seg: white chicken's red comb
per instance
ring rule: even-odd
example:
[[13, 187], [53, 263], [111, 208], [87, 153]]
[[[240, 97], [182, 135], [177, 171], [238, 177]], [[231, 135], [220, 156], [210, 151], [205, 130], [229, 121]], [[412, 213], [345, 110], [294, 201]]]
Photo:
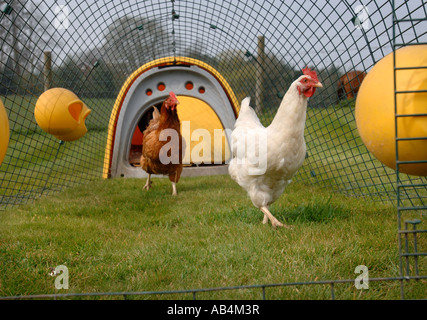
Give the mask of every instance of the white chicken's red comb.
[[306, 75], [310, 76], [313, 80], [317, 82], [319, 81], [317, 75], [317, 73], [313, 70], [309, 69], [308, 66], [306, 68], [302, 69], [303, 74]]

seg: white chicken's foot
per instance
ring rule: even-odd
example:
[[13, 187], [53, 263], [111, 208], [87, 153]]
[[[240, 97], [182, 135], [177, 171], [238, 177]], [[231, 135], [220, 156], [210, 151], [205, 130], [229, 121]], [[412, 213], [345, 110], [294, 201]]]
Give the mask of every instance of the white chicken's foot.
[[264, 217], [263, 222], [264, 224], [268, 222], [267, 218], [268, 219], [269, 219], [273, 227], [274, 228], [278, 227], [282, 227], [290, 229], [292, 229], [292, 227], [288, 225], [286, 225], [278, 221], [271, 213], [267, 207], [261, 207], [260, 210], [264, 213]]
[[144, 185], [143, 190], [148, 190], [150, 189], [152, 184], [151, 181], [151, 174], [148, 174], [148, 176], [145, 186]]
[[172, 182], [172, 188], [173, 190], [172, 195], [175, 196], [177, 195], [176, 183], [174, 182]]

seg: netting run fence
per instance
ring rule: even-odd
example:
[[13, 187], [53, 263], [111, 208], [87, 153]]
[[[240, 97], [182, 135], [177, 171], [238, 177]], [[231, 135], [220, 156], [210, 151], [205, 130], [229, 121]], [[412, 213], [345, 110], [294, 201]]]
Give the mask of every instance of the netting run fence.
[[[112, 142], [108, 136], [109, 123], [114, 104], [122, 86], [131, 74], [143, 65], [162, 58], [179, 57], [198, 60], [215, 69], [228, 82], [238, 102], [250, 95], [263, 124], [269, 123], [289, 85], [306, 65], [316, 70], [324, 86], [309, 102], [305, 135], [308, 152], [304, 165], [295, 180], [332, 189], [352, 196], [365, 197], [378, 201], [398, 201], [401, 211], [417, 210], [424, 214], [427, 207], [427, 179], [395, 172], [378, 161], [367, 151], [357, 131], [355, 119], [355, 98], [361, 81], [348, 83], [353, 74], [366, 74], [382, 58], [393, 51], [395, 43], [410, 45], [427, 43], [427, 5], [423, 0], [403, 1], [364, 1], [362, 8], [357, 1], [329, 1], [289, 2], [269, 0], [259, 1], [101, 1], [70, 2], [59, 4], [41, 0], [0, 0], [0, 98], [5, 107], [10, 130], [8, 145], [1, 141], [6, 154], [0, 168], [0, 210], [24, 203], [74, 185], [101, 179], [106, 161], [105, 150]], [[34, 110], [37, 99], [47, 88], [62, 87], [72, 91], [93, 111], [86, 120], [87, 134], [78, 140], [66, 142], [44, 132], [35, 121]]]
[[[239, 102], [246, 96], [252, 95], [254, 103], [260, 64], [262, 68], [262, 95], [257, 97], [257, 111], [263, 123], [269, 123], [289, 85], [306, 65], [316, 68], [324, 87], [309, 103], [306, 131], [308, 156], [296, 180], [327, 187], [350, 195], [366, 197], [381, 201], [396, 201], [396, 173], [378, 162], [367, 150], [359, 137], [354, 118], [354, 97], [359, 85], [345, 85], [341, 77], [352, 71], [368, 72], [377, 61], [392, 51], [393, 32], [392, 1], [370, 1], [365, 4], [368, 14], [367, 26], [361, 27], [356, 11], [357, 3], [352, 1], [330, 2], [314, 1], [308, 6], [280, 1], [211, 1], [207, 2], [189, 1], [90, 1], [52, 6], [48, 1], [0, 1], [0, 94], [7, 111], [11, 134], [6, 156], [0, 168], [0, 207], [4, 208], [59, 191], [66, 187], [100, 178], [102, 174], [109, 121], [113, 105], [122, 85], [131, 73], [142, 65], [158, 58], [180, 56], [198, 59], [215, 68], [229, 83]], [[49, 87], [64, 87], [74, 92], [92, 111], [86, 122], [88, 133], [77, 141], [64, 143], [39, 129], [34, 117], [34, 109], [38, 96]], [[394, 12], [399, 19], [419, 19], [396, 27], [395, 39], [408, 44], [427, 42], [427, 29], [425, 23], [426, 5], [423, 1], [396, 2]], [[402, 191], [400, 198], [410, 205], [425, 205], [427, 195], [424, 189]], [[425, 185], [426, 178], [400, 175], [402, 183]], [[258, 51], [259, 35], [264, 37], [264, 50]], [[52, 66], [46, 75], [47, 62]]]

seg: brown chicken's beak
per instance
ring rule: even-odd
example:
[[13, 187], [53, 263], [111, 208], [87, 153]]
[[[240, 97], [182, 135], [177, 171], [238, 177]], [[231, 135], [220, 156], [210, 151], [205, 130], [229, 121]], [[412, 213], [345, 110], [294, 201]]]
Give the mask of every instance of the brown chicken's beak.
[[318, 82], [314, 85], [312, 86], [318, 88], [323, 88], [323, 85], [319, 82]]

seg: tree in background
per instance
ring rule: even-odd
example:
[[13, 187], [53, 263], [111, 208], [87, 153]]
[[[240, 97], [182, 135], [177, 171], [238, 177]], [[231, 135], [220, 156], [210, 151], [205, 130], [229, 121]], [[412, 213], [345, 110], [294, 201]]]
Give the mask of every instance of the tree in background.
[[[0, 91], [7, 95], [8, 90], [14, 93], [25, 93], [32, 90], [34, 86], [32, 74], [41, 73], [43, 65], [42, 55], [43, 51], [50, 50], [49, 47], [55, 41], [56, 37], [54, 33], [54, 29], [46, 18], [45, 13], [45, 8], [36, 1], [32, 0], [14, 0], [11, 5], [12, 11], [8, 14], [4, 14], [0, 27]], [[0, 1], [0, 7], [2, 7], [7, 3], [4, 1]]]
[[109, 27], [105, 35], [105, 42], [101, 50], [103, 53], [103, 59], [108, 64], [116, 66], [116, 68], [129, 74], [145, 63], [158, 58], [170, 55], [172, 51], [173, 36], [166, 29], [161, 21], [157, 19], [148, 19], [148, 18], [124, 16], [115, 20]]

